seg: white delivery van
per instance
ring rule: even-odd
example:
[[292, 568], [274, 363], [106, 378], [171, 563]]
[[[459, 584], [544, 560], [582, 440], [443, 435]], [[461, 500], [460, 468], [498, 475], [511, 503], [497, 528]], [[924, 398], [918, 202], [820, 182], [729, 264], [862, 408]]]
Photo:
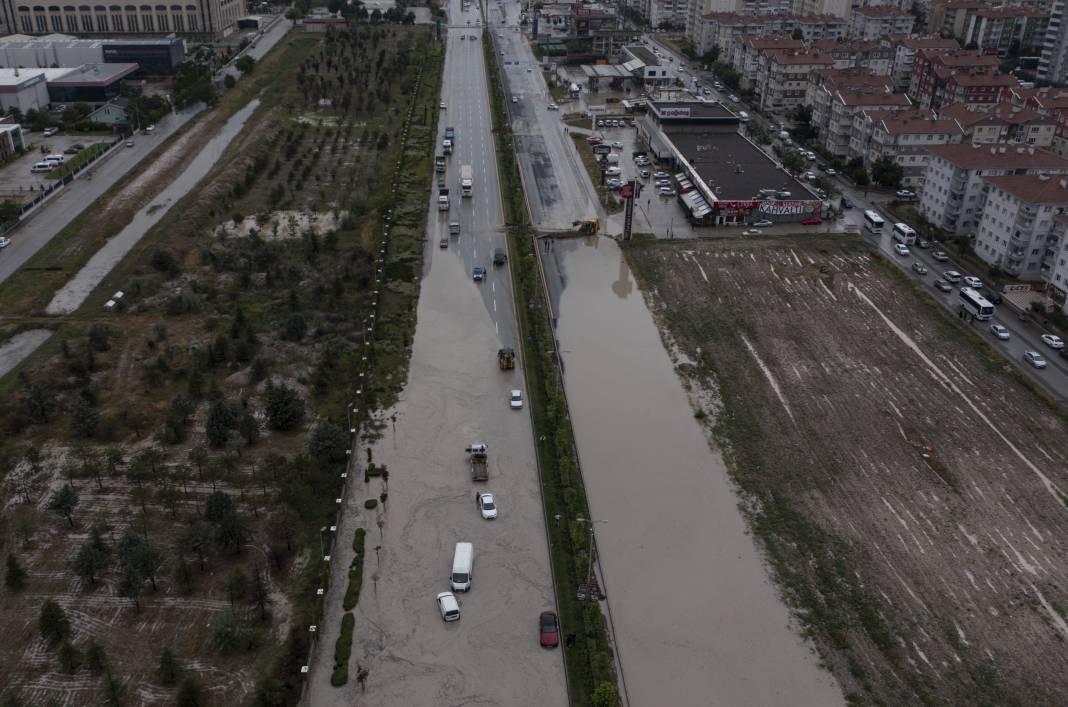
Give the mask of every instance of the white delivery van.
[[613, 165], [618, 165], [620, 162], [620, 155], [617, 153], [614, 153], [605, 155], [605, 159], [608, 164]]
[[473, 576], [473, 545], [468, 542], [458, 542], [455, 547], [451, 578], [451, 589], [458, 592], [465, 592], [470, 589]]
[[58, 164], [63, 164], [65, 161], [65, 157], [60, 154], [50, 154], [45, 157], [43, 161]]
[[35, 173], [50, 172], [57, 166], [53, 163], [49, 162], [39, 162], [34, 164], [31, 168], [31, 173]]

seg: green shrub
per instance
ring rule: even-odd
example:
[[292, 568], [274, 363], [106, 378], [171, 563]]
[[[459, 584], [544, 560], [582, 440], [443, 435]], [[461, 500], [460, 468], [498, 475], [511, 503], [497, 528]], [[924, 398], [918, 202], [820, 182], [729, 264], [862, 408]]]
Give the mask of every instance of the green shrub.
[[357, 606], [362, 585], [362, 579], [364, 556], [364, 542], [366, 531], [361, 528], [355, 531], [353, 546], [355, 556], [350, 566], [349, 579], [343, 601], [343, 607], [347, 612]]
[[376, 508], [378, 504], [378, 499], [367, 499], [364, 504], [365, 509], [372, 510]]
[[336, 687], [346, 683], [348, 676], [348, 662], [351, 655], [352, 640], [355, 620], [353, 614], [347, 612], [343, 617], [341, 631], [335, 645], [334, 670], [331, 677], [331, 684]]

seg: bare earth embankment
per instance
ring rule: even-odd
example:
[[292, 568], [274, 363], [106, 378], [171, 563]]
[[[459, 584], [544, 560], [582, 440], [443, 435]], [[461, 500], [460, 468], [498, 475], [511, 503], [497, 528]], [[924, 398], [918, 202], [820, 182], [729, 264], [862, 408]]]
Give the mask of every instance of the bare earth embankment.
[[1068, 693], [1068, 547], [1068, 437], [1064, 413], [1033, 392], [1021, 375], [984, 343], [985, 326], [969, 332], [859, 242], [807, 237], [777, 240], [638, 244], [627, 253], [666, 335], [693, 364], [678, 369], [728, 459], [753, 529], [761, 538], [780, 585], [848, 696], [864, 703], [1056, 704]]

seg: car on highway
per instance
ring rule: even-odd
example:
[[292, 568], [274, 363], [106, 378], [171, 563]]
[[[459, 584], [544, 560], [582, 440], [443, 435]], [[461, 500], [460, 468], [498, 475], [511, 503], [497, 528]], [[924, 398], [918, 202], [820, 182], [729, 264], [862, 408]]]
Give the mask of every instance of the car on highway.
[[474, 265], [472, 271], [472, 276], [474, 281], [482, 281], [485, 276], [485, 269], [479, 265]]
[[910, 255], [910, 251], [908, 247], [904, 244], [900, 243], [894, 243], [894, 249], [895, 253], [900, 256], [906, 256]]
[[909, 190], [899, 190], [894, 194], [898, 199], [905, 200], [911, 200], [916, 198], [916, 193]]
[[498, 515], [498, 511], [493, 494], [486, 492], [486, 493], [476, 493], [477, 502], [482, 518], [487, 520], [496, 519]]
[[810, 171], [805, 171], [801, 176], [806, 180], [811, 181], [816, 179], [816, 174]]
[[985, 290], [982, 294], [988, 301], [995, 305], [1001, 305], [1004, 300], [1001, 294], [992, 290]]
[[1002, 325], [998, 324], [992, 324], [989, 329], [992, 335], [1001, 340], [1008, 340], [1010, 337], [1010, 333], [1008, 329]]
[[939, 262], [944, 262], [948, 261], [949, 257], [944, 251], [940, 250], [935, 250], [932, 254], [933, 259]]
[[981, 289], [983, 285], [981, 280], [974, 276], [964, 276], [963, 279], [964, 284], [974, 289]]
[[446, 103], [443, 101], [439, 103], [439, 108], [443, 110], [447, 108]]
[[1065, 347], [1064, 341], [1058, 336], [1051, 334], [1044, 334], [1040, 336], [1042, 342], [1051, 348], [1059, 351]]
[[819, 225], [823, 223], [821, 219], [817, 217], [813, 216], [802, 220], [801, 223], [803, 225]]
[[922, 263], [918, 261], [914, 261], [912, 265], [912, 270], [921, 275], [925, 275], [928, 274], [928, 268]]
[[658, 189], [658, 195], [664, 197], [671, 197], [676, 196], [675, 190], [669, 186], [663, 186]]
[[622, 150], [624, 146], [622, 142], [620, 141], [614, 141], [612, 144], [612, 148]]
[[513, 95], [511, 100], [512, 100], [513, 105], [514, 104], [518, 103], [518, 96], [514, 95]]
[[766, 220], [760, 220], [750, 224], [755, 227], [770, 227], [774, 225], [772, 221], [764, 219]]
[[943, 280], [939, 279], [935, 279], [931, 285], [943, 292], [949, 292], [952, 290], [952, 286]]
[[133, 139], [129, 139], [125, 141], [125, 146], [129, 148], [130, 147], [134, 147], [135, 143]]
[[961, 281], [963, 277], [959, 272], [953, 270], [942, 272], [942, 279], [950, 283], [957, 283]]
[[523, 408], [523, 400], [522, 391], [518, 389], [512, 389], [510, 395], [510, 408], [517, 410]]
[[552, 611], [544, 611], [540, 615], [539, 622], [540, 645], [544, 648], [556, 648], [559, 644], [559, 622], [556, 613]]
[[1028, 363], [1037, 369], [1043, 369], [1047, 367], [1047, 362], [1043, 356], [1037, 351], [1030, 350], [1024, 352], [1023, 357], [1024, 361]]
[[442, 618], [446, 623], [460, 620], [460, 610], [458, 602], [452, 592], [442, 592], [437, 595], [437, 604]]
[[447, 249], [448, 245], [448, 236], [442, 236], [439, 240], [439, 248], [443, 249]]

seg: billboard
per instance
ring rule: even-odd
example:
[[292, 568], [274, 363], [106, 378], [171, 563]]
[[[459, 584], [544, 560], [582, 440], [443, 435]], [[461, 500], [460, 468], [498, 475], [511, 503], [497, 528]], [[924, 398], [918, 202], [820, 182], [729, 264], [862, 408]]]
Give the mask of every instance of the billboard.
[[660, 116], [663, 118], [687, 118], [691, 116], [690, 107], [664, 107], [659, 109]]

